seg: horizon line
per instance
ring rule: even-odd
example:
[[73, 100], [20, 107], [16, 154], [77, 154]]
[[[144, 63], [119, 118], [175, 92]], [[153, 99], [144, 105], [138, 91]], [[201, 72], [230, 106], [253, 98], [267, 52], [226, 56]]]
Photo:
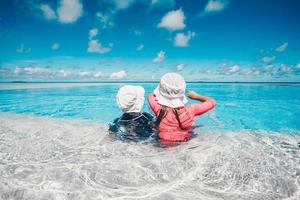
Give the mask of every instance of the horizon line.
[[[125, 80], [121, 81], [5, 81], [1, 82], [0, 80], [1, 85], [3, 83], [25, 83], [23, 84], [30, 83], [36, 84], [39, 83], [158, 83], [161, 81], [146, 81]], [[276, 84], [300, 84], [300, 81], [186, 81], [186, 83], [210, 83], [214, 84], [221, 83], [227, 84], [226, 83], [237, 83], [256, 84], [271, 84], [269, 83]]]

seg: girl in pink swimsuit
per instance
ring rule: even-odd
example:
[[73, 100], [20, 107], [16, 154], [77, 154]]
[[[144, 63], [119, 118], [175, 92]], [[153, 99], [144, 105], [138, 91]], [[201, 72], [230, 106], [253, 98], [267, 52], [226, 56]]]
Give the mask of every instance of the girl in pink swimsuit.
[[185, 92], [186, 84], [184, 78], [180, 75], [176, 73], [166, 73], [161, 79], [159, 86], [149, 95], [148, 100], [150, 106], [152, 110], [157, 118], [156, 122], [156, 126], [159, 132], [158, 136], [162, 141], [169, 142], [178, 142], [187, 141], [191, 135], [191, 130], [193, 123], [197, 117], [203, 114], [212, 109], [216, 106], [215, 100], [209, 97], [199, 95], [192, 91], [188, 93], [188, 97], [192, 99], [201, 101], [203, 103], [191, 104], [185, 107], [184, 104], [188, 102], [185, 96]]

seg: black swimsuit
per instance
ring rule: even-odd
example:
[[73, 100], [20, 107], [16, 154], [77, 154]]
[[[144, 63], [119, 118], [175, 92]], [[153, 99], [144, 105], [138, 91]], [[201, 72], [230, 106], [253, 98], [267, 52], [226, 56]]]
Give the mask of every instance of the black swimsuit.
[[153, 116], [145, 112], [141, 113], [136, 113], [132, 112], [134, 113], [124, 113], [121, 117], [114, 120], [113, 124], [110, 124], [109, 128], [109, 132], [116, 135], [118, 139], [124, 140], [133, 141], [137, 142], [142, 141], [154, 136], [154, 133], [152, 128], [153, 126]]

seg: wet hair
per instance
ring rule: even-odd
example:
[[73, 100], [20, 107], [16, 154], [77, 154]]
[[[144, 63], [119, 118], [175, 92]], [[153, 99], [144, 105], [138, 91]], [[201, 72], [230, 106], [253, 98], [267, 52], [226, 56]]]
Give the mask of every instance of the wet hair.
[[[166, 106], [162, 106], [160, 110], [159, 114], [155, 123], [156, 128], [158, 128], [160, 123], [161, 123], [162, 119], [164, 118], [167, 111], [167, 110]], [[178, 122], [179, 126], [182, 130], [186, 130], [185, 129], [182, 125], [180, 120], [179, 117], [177, 110], [179, 109], [176, 108], [174, 108], [172, 109], [175, 116]]]
[[164, 117], [166, 113], [167, 109], [166, 106], [161, 106], [159, 114], [155, 122], [155, 127], [158, 128], [160, 123]]
[[177, 113], [177, 108], [174, 108], [173, 111], [178, 122], [179, 126], [183, 131], [185, 128], [184, 129], [179, 118], [178, 111]]

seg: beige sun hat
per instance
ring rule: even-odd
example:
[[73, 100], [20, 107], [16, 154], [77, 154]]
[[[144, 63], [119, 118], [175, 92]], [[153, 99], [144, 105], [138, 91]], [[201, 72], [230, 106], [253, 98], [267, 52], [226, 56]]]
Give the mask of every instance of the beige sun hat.
[[126, 113], [133, 112], [141, 112], [142, 108], [144, 104], [144, 96], [145, 92], [143, 87], [140, 86], [126, 85], [122, 87], [121, 87], [118, 92], [116, 96], [116, 100], [118, 105], [122, 111]]
[[173, 108], [176, 108], [184, 106], [187, 102], [187, 98], [185, 96], [186, 83], [184, 79], [180, 74], [174, 73], [168, 73], [164, 75], [163, 75], [160, 81], [160, 83], [158, 87], [154, 90], [154, 93], [159, 104]]

